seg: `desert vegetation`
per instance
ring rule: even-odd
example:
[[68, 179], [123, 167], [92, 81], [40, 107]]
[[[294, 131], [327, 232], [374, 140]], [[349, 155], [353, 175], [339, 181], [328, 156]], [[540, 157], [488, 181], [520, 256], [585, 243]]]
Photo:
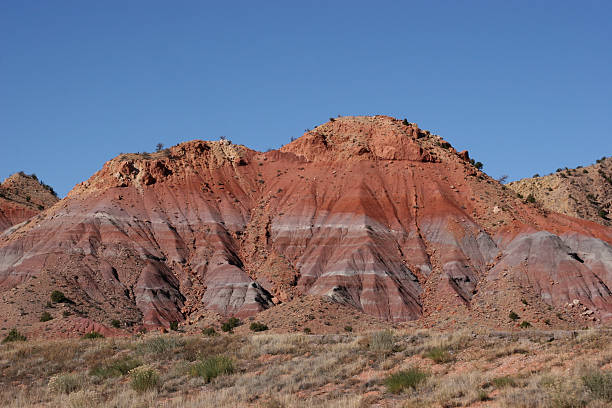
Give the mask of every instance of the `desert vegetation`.
[[483, 332], [462, 331], [445, 333], [426, 330], [400, 331], [387, 330], [368, 333], [355, 333], [339, 330], [339, 334], [269, 333], [232, 334], [206, 330], [199, 335], [177, 333], [136, 335], [132, 337], [49, 340], [28, 340], [15, 330], [1, 346], [0, 404], [7, 407], [40, 406], [67, 407], [308, 407], [312, 406], [351, 407], [379, 406], [432, 407], [490, 406], [497, 407], [603, 407], [612, 405], [612, 330], [557, 331]]

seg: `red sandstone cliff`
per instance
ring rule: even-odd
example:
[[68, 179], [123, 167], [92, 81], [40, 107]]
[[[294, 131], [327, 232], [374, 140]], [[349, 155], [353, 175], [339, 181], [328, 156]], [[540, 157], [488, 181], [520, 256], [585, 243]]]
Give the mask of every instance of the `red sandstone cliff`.
[[[318, 127], [279, 150], [261, 153], [224, 141], [215, 142], [191, 141], [151, 155], [123, 155], [110, 161], [89, 180], [75, 187], [64, 200], [0, 240], [0, 303], [5, 311], [5, 326], [34, 323], [53, 289], [59, 288], [75, 302], [70, 312], [107, 325], [112, 318], [132, 325], [167, 326], [171, 321], [193, 320], [207, 310], [224, 315], [249, 316], [304, 295], [323, 296], [391, 322], [419, 319], [431, 325], [457, 315], [492, 325], [508, 325], [508, 310], [517, 310], [536, 325], [595, 323], [612, 318], [612, 231], [607, 227], [557, 214], [527, 203], [471, 165], [467, 152], [457, 153], [447, 142], [415, 125], [384, 116], [339, 118]], [[566, 305], [578, 301], [581, 311]]]

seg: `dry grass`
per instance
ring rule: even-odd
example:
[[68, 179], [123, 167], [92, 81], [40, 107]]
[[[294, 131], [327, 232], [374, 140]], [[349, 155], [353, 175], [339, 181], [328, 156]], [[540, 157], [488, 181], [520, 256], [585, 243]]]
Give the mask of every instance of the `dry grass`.
[[[388, 331], [365, 334], [344, 333], [325, 335], [285, 334], [221, 334], [217, 336], [169, 334], [87, 340], [76, 339], [43, 341], [33, 340], [6, 343], [0, 346], [0, 406], [13, 407], [36, 406], [65, 407], [216, 407], [360, 407], [378, 404], [382, 406], [457, 407], [481, 406], [512, 407], [602, 407], [612, 405], [612, 332], [604, 330], [569, 332], [472, 333], [468, 332], [445, 333], [422, 331]], [[428, 374], [412, 385], [406, 374], [411, 370]], [[231, 361], [231, 369], [216, 366]]]

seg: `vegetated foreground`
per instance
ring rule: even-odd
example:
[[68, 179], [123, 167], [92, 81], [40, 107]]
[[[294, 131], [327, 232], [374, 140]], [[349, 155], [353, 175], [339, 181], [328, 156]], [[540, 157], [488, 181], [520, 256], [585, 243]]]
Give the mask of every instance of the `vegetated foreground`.
[[414, 123], [385, 116], [333, 118], [277, 150], [257, 152], [227, 140], [186, 142], [151, 154], [123, 154], [109, 161], [87, 181], [79, 184], [65, 198], [31, 218], [0, 233], [0, 334], [16, 327], [30, 338], [79, 336], [95, 330], [106, 335], [129, 335], [143, 329], [176, 328], [191, 331], [203, 325], [219, 325], [229, 317], [254, 317], [274, 331], [330, 332], [331, 317], [360, 315], [363, 327], [375, 325], [448, 328], [485, 326], [496, 329], [564, 329], [603, 325], [612, 320], [612, 228], [545, 210], [537, 200], [526, 200], [484, 173], [480, 163]]
[[0, 405], [4, 407], [42, 406], [83, 408], [92, 407], [435, 407], [608, 407], [612, 405], [612, 334], [611, 330], [494, 332], [480, 331], [437, 332], [428, 330], [310, 335], [302, 333], [286, 334], [228, 334], [209, 329], [198, 335], [172, 334], [149, 334], [123, 338], [102, 338], [51, 340], [30, 340], [18, 338], [17, 334], [0, 348]]

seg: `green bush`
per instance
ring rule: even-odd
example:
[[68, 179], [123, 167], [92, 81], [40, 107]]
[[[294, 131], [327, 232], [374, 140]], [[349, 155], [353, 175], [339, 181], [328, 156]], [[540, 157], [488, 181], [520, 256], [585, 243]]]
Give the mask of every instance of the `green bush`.
[[45, 311], [45, 312], [42, 313], [40, 318], [40, 322], [46, 322], [52, 320], [53, 318], [50, 313]]
[[258, 322], [252, 322], [250, 326], [250, 330], [255, 332], [259, 332], [268, 330], [268, 326], [262, 323]]
[[237, 327], [242, 323], [239, 319], [235, 317], [232, 317], [223, 323], [221, 329], [225, 332], [232, 332], [233, 328]]
[[111, 322], [111, 326], [115, 328], [120, 328], [121, 324], [122, 323], [118, 320], [114, 319]]
[[190, 375], [201, 377], [207, 382], [209, 382], [213, 379], [221, 375], [230, 374], [234, 373], [234, 367], [233, 362], [229, 357], [223, 356], [214, 356], [197, 362], [192, 365], [190, 369]]
[[410, 369], [398, 372], [387, 377], [384, 382], [389, 392], [397, 394], [409, 388], [416, 389], [416, 387], [427, 379], [428, 375], [427, 373], [415, 367]]
[[590, 390], [590, 392], [598, 398], [612, 403], [612, 372], [604, 372], [597, 370], [593, 370], [595, 371], [590, 372], [582, 377], [583, 384]]
[[81, 338], [86, 339], [93, 339], [104, 338], [104, 337], [101, 333], [94, 331], [92, 331], [87, 333]]
[[520, 318], [518, 314], [517, 315], [514, 311], [510, 311], [509, 316], [510, 319], [514, 321], [518, 320]]
[[170, 322], [170, 329], [174, 331], [178, 331], [178, 321], [174, 321]]
[[142, 393], [157, 388], [160, 382], [160, 377], [158, 371], [150, 366], [139, 366], [129, 371], [131, 379], [131, 386], [136, 392]]
[[526, 201], [526, 202], [533, 203], [537, 202], [536, 201], [535, 197], [531, 193], [527, 196]]
[[202, 330], [202, 334], [207, 336], [209, 337], [213, 337], [219, 335], [213, 327], [208, 327], [203, 329]]
[[12, 328], [9, 332], [7, 336], [3, 339], [2, 343], [5, 343], [19, 341], [25, 341], [27, 340], [26, 336], [23, 335], [19, 332], [18, 332], [16, 328]]
[[57, 303], [61, 303], [67, 301], [67, 299], [63, 293], [63, 292], [56, 290], [55, 290], [51, 293], [50, 297], [52, 302]]
[[126, 357], [103, 364], [99, 364], [93, 367], [89, 372], [90, 375], [106, 379], [107, 378], [115, 377], [119, 377], [125, 375], [135, 368], [141, 365], [140, 361], [129, 357]]
[[488, 401], [492, 398], [490, 398], [488, 393], [484, 390], [479, 390], [478, 393], [478, 398], [477, 396], [478, 401]]
[[437, 363], [444, 363], [452, 361], [452, 357], [446, 349], [442, 347], [433, 347], [427, 351], [424, 355], [424, 357], [429, 358]]
[[347, 332], [352, 332], [353, 330], [352, 326], [348, 325], [344, 327], [344, 330]]
[[303, 329], [303, 332], [306, 334], [311, 334], [312, 332], [313, 331], [309, 328], [307, 327]]
[[499, 389], [507, 387], [512, 387], [516, 386], [516, 382], [512, 377], [506, 376], [501, 376], [503, 377], [498, 377], [491, 380], [492, 385]]
[[523, 328], [528, 328], [532, 326], [528, 321], [523, 321], [522, 323], [521, 321], [520, 327]]

